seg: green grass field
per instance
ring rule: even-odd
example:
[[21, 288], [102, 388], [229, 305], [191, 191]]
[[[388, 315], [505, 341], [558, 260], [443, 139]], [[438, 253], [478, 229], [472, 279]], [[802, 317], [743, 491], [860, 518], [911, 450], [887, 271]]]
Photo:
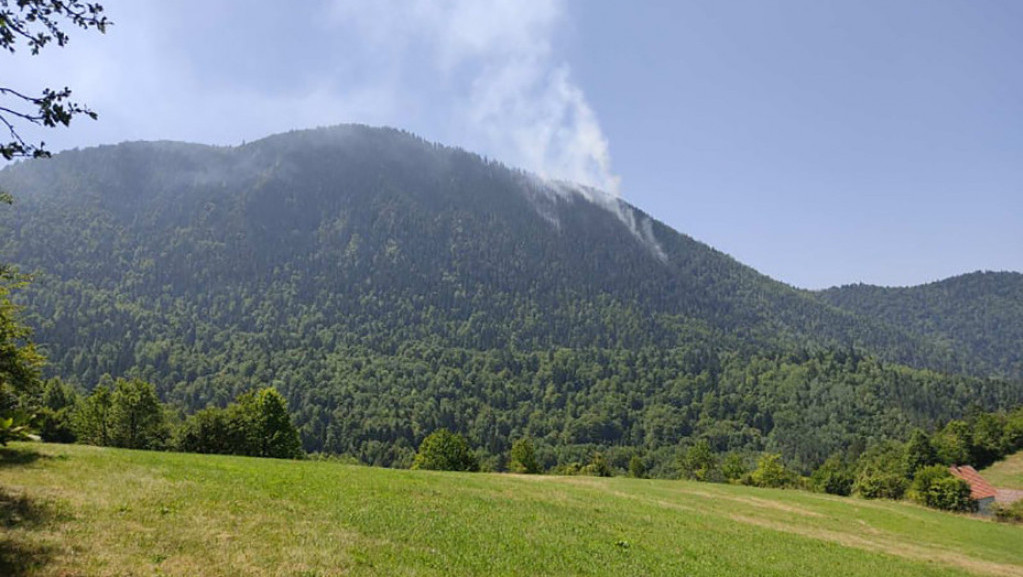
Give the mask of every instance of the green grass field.
[[132, 451], [61, 445], [14, 445], [0, 459], [0, 575], [90, 576], [95, 575], [598, 575], [774, 575], [788, 577], [802, 575], [1023, 575], [1023, 529], [900, 503], [872, 502], [806, 493], [687, 482], [400, 471], [317, 462], [296, 462]]
[[1019, 452], [1004, 459], [981, 471], [981, 474], [996, 487], [1002, 488], [1023, 490], [1023, 452]]

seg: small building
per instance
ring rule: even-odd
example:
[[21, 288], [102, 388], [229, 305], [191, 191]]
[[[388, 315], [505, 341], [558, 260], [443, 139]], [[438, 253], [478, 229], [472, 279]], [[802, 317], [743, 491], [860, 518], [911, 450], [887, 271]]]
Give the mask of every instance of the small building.
[[966, 481], [971, 487], [971, 498], [975, 500], [978, 504], [978, 512], [983, 515], [991, 515], [999, 491], [980, 475], [973, 467], [968, 465], [960, 466], [952, 465], [949, 469], [950, 473], [954, 476]]

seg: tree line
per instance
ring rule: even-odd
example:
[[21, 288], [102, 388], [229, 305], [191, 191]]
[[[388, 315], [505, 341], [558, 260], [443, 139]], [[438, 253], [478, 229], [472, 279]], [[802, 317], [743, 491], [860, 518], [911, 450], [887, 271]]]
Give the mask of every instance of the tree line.
[[160, 401], [153, 385], [138, 378], [107, 380], [98, 384], [87, 397], [57, 378], [46, 382], [38, 399], [26, 403], [38, 407], [37, 426], [42, 440], [54, 442], [78, 442], [95, 445], [148, 450], [175, 450], [187, 452], [237, 455], [277, 458], [299, 458], [303, 456], [298, 433], [287, 410], [286, 400], [274, 389], [269, 387], [246, 392], [223, 408], [208, 408], [187, 416]]

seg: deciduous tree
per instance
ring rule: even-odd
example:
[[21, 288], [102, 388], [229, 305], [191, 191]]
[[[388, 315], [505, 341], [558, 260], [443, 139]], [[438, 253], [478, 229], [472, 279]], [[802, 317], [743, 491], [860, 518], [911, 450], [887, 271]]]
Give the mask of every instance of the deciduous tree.
[[[95, 29], [103, 33], [111, 23], [106, 17], [100, 4], [78, 0], [0, 0], [0, 48], [12, 54], [26, 46], [33, 56], [52, 42], [63, 48], [69, 41], [68, 28]], [[26, 141], [19, 132], [19, 125], [32, 124], [47, 127], [68, 126], [74, 117], [82, 115], [95, 119], [98, 115], [87, 107], [71, 99], [72, 91], [68, 88], [44, 88], [38, 91], [28, 91], [7, 86], [0, 86], [0, 123], [9, 133], [9, 142], [0, 141], [0, 156], [8, 160], [18, 157], [40, 157], [49, 156], [44, 143], [34, 144]]]

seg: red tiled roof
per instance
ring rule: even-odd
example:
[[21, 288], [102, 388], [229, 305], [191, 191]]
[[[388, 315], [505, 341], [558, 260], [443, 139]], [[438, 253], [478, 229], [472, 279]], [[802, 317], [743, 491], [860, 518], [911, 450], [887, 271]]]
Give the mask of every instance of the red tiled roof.
[[951, 466], [949, 470], [951, 474], [966, 481], [971, 486], [971, 498], [977, 500], [988, 498], [994, 498], [997, 494], [997, 490], [991, 485], [971, 466], [966, 465], [964, 466]]

